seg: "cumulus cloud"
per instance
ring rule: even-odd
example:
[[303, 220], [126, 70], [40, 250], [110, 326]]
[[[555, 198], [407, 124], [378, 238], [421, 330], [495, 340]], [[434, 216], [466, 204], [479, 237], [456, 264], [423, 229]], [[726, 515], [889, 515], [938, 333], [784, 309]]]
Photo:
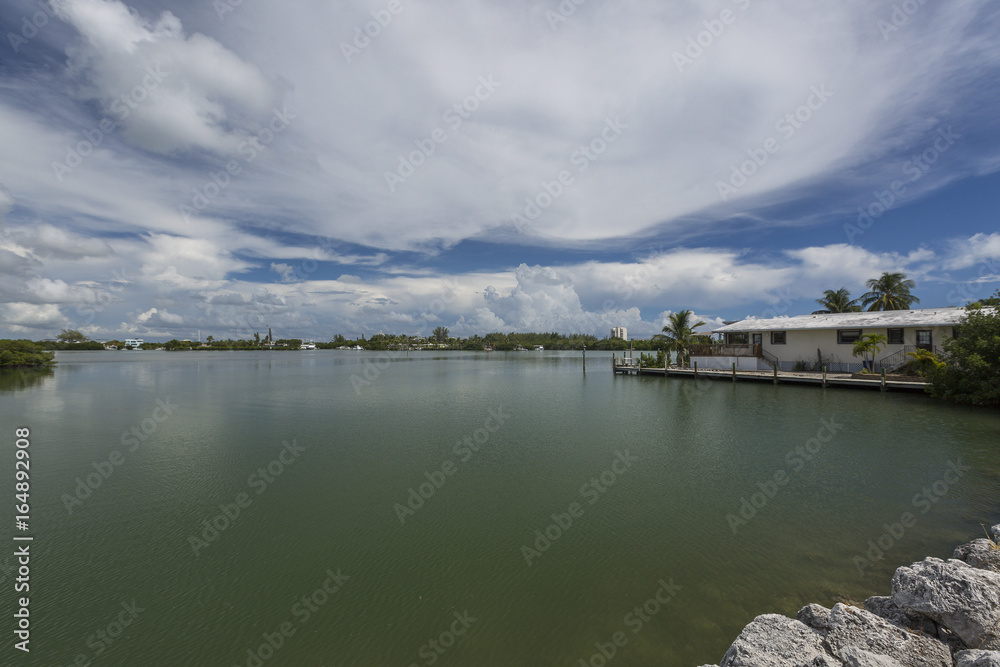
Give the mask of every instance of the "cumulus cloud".
[[183, 325], [184, 319], [180, 316], [154, 307], [136, 316], [136, 322], [147, 327], [158, 326], [156, 325], [171, 327]]
[[212, 38], [196, 33], [186, 38], [181, 22], [169, 10], [151, 21], [117, 0], [58, 0], [53, 4], [57, 15], [78, 30], [82, 40], [69, 49], [73, 73], [86, 78], [90, 85], [81, 89], [82, 97], [100, 102], [109, 121], [122, 124], [124, 137], [136, 146], [161, 154], [199, 148], [223, 155], [230, 152], [251, 133], [257, 131], [284, 94], [280, 84]]
[[29, 333], [36, 336], [42, 331], [58, 329], [65, 325], [66, 321], [58, 306], [51, 304], [37, 304], [14, 302], [0, 304], [0, 310], [3, 314], [2, 318], [5, 324], [11, 331]]

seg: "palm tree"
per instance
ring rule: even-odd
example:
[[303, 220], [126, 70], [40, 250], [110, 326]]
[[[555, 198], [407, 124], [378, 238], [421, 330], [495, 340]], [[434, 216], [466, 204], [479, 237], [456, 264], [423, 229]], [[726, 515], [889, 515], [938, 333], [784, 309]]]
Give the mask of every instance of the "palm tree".
[[662, 328], [663, 334], [658, 335], [654, 338], [669, 340], [669, 349], [678, 350], [683, 354], [689, 346], [694, 329], [705, 324], [705, 322], [700, 320], [692, 324], [690, 320], [693, 314], [691, 310], [684, 310], [672, 313], [668, 317], [668, 324]]
[[907, 310], [911, 308], [912, 304], [921, 302], [918, 298], [912, 295], [910, 290], [915, 287], [914, 281], [907, 279], [905, 274], [884, 272], [879, 278], [866, 281], [869, 292], [861, 296], [862, 304], [870, 311]]
[[857, 312], [861, 310], [861, 306], [857, 303], [858, 299], [851, 299], [850, 294], [847, 288], [842, 288], [835, 290], [825, 290], [823, 298], [815, 300], [828, 312], [834, 313]]
[[863, 367], [869, 370], [874, 370], [874, 358], [886, 343], [887, 337], [882, 334], [869, 333], [861, 336], [854, 342], [852, 352], [854, 357], [861, 356], [863, 359]]

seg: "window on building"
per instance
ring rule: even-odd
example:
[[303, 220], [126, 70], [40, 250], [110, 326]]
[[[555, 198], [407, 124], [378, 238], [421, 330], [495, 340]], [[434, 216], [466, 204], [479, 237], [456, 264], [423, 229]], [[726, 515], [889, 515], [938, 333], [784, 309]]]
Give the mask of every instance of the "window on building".
[[772, 331], [771, 334], [771, 345], [782, 345], [786, 344], [786, 332], [782, 331]]
[[734, 345], [743, 344], [748, 344], [749, 336], [746, 332], [739, 333], [725, 333], [725, 340], [726, 344]]
[[904, 340], [904, 330], [901, 328], [888, 328], [887, 331], [888, 344], [903, 344]]
[[916, 330], [916, 342], [918, 346], [925, 346], [930, 347], [932, 343], [932, 334], [930, 330]]
[[837, 335], [838, 344], [852, 344], [860, 338], [862, 334], [861, 329], [850, 329], [848, 330], [838, 330]]

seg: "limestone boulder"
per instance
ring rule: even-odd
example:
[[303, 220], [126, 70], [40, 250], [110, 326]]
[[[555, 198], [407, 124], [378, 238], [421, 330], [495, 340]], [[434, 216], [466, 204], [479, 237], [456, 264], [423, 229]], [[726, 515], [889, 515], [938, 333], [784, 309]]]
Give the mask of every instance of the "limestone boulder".
[[1000, 549], [994, 549], [992, 543], [983, 537], [954, 549], [953, 558], [965, 562], [971, 566], [1000, 573]]
[[961, 560], [951, 559], [947, 561], [929, 557], [908, 567], [898, 567], [892, 581], [893, 602], [906, 613], [925, 616], [956, 634], [967, 647], [987, 650], [1000, 649], [1000, 573], [974, 567]]
[[822, 634], [799, 621], [775, 614], [766, 614], [757, 617], [746, 626], [722, 659], [719, 667], [839, 667], [842, 663], [826, 653]]

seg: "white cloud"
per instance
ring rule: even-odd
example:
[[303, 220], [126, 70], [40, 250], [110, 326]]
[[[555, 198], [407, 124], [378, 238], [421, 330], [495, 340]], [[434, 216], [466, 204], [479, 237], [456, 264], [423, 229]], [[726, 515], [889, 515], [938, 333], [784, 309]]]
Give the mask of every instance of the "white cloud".
[[37, 337], [42, 331], [62, 328], [67, 321], [57, 305], [51, 304], [37, 304], [14, 302], [0, 304], [0, 311], [3, 315], [2, 319], [6, 327], [15, 332], [24, 332]]
[[104, 257], [115, 253], [110, 245], [104, 240], [83, 235], [59, 228], [49, 224], [42, 223], [35, 227], [31, 236], [23, 239], [22, 243], [40, 257], [56, 257], [70, 259], [89, 257]]
[[197, 33], [186, 38], [180, 21], [167, 10], [156, 21], [149, 21], [117, 0], [59, 0], [54, 5], [58, 15], [78, 30], [83, 41], [70, 49], [72, 69], [92, 84], [82, 95], [100, 102], [108, 119], [123, 126], [123, 136], [135, 146], [163, 154], [188, 149], [203, 149], [226, 155], [250, 134], [258, 129], [282, 97], [282, 86], [213, 39]]
[[154, 307], [136, 316], [136, 322], [145, 326], [179, 326], [183, 324], [185, 320], [180, 316]]
[[967, 239], [953, 241], [949, 250], [949, 255], [944, 264], [946, 270], [964, 269], [982, 263], [990, 267], [995, 272], [1000, 264], [1000, 232], [987, 233], [978, 233]]

